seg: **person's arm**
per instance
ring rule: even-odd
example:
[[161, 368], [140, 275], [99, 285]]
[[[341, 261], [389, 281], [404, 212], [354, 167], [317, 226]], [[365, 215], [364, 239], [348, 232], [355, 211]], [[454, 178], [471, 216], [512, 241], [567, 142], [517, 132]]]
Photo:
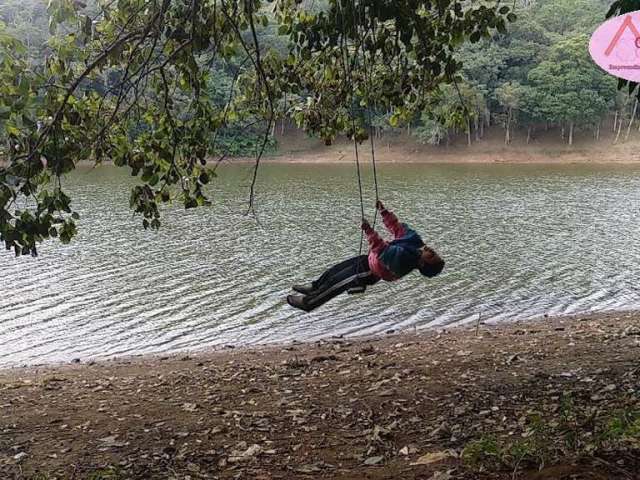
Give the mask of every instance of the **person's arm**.
[[379, 253], [386, 247], [387, 243], [370, 225], [366, 220], [363, 220], [361, 227], [366, 235], [370, 250], [376, 253]]
[[406, 231], [403, 225], [399, 221], [395, 214], [385, 208], [382, 202], [378, 201], [376, 204], [377, 209], [379, 210], [383, 220], [383, 222], [388, 231], [392, 234], [394, 238], [398, 238], [405, 235]]

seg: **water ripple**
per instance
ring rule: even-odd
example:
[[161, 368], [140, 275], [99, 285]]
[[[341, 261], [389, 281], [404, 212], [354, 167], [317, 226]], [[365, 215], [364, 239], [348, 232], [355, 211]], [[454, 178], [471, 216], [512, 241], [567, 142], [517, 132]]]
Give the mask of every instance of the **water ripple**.
[[[640, 167], [467, 165], [463, 166], [382, 165], [379, 172], [385, 200], [448, 260], [444, 274], [429, 281], [415, 274], [394, 284], [379, 283], [362, 295], [340, 297], [308, 315], [291, 309], [283, 302], [291, 284], [317, 277], [326, 266], [358, 252], [359, 205], [351, 166], [265, 166], [258, 187], [259, 223], [244, 214], [249, 170], [243, 166], [226, 166], [212, 191], [213, 208], [185, 211], [176, 206], [165, 210], [163, 227], [159, 233], [144, 231], [128, 209], [128, 190], [134, 180], [113, 167], [76, 172], [66, 183], [81, 216], [79, 237], [72, 245], [45, 244], [38, 259], [0, 256], [0, 365], [6, 365], [198, 349], [214, 345], [263, 343], [299, 339], [316, 339], [332, 335], [377, 334], [389, 329], [430, 328], [475, 322], [479, 315], [489, 323], [549, 315], [640, 307]], [[374, 203], [370, 169], [364, 173], [367, 203]]]

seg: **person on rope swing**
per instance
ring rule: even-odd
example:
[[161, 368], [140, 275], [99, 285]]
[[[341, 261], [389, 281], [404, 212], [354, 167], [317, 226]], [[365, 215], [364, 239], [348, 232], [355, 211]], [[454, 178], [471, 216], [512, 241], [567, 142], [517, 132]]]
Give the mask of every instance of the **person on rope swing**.
[[291, 288], [299, 293], [287, 296], [287, 303], [293, 307], [309, 312], [344, 292], [363, 292], [368, 286], [383, 280], [390, 282], [400, 279], [415, 269], [427, 277], [434, 277], [443, 270], [445, 262], [434, 250], [426, 245], [418, 234], [407, 225], [399, 222], [395, 214], [385, 208], [379, 200], [375, 205], [382, 217], [384, 225], [394, 238], [391, 242], [385, 241], [370, 225], [367, 221], [363, 220], [361, 227], [367, 237], [369, 248], [369, 254], [356, 256], [331, 267], [316, 280], [307, 285], [295, 285]]

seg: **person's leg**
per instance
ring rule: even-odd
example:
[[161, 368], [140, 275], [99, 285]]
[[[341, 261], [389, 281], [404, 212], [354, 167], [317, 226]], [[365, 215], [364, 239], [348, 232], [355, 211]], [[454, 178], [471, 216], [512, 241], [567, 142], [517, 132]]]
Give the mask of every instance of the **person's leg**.
[[331, 267], [324, 272], [318, 279], [313, 281], [312, 285], [314, 289], [318, 289], [323, 284], [331, 283], [331, 279], [338, 275], [346, 269], [352, 269], [354, 262], [360, 257], [352, 257]]
[[305, 295], [311, 294], [322, 285], [330, 281], [330, 279], [343, 270], [351, 265], [357, 257], [351, 258], [337, 264], [329, 268], [317, 279], [307, 284], [301, 284], [293, 285], [292, 289]]
[[337, 265], [325, 273], [317, 282], [314, 291], [304, 297], [302, 309], [309, 311], [316, 308], [351, 288], [363, 285], [371, 285], [380, 280], [371, 273], [366, 255], [362, 255], [348, 260]]

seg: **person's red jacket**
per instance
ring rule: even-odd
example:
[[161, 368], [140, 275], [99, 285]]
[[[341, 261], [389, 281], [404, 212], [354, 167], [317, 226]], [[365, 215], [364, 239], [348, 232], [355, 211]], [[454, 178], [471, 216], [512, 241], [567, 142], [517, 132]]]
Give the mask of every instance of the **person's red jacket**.
[[[396, 281], [399, 277], [390, 271], [381, 260], [381, 255], [388, 246], [390, 244], [382, 238], [368, 223], [364, 223], [363, 229], [367, 237], [370, 249], [368, 256], [369, 265], [373, 274], [386, 281]], [[403, 238], [409, 230], [405, 224], [400, 223], [396, 215], [385, 209], [380, 210], [383, 222], [388, 231], [393, 235], [394, 240]]]

